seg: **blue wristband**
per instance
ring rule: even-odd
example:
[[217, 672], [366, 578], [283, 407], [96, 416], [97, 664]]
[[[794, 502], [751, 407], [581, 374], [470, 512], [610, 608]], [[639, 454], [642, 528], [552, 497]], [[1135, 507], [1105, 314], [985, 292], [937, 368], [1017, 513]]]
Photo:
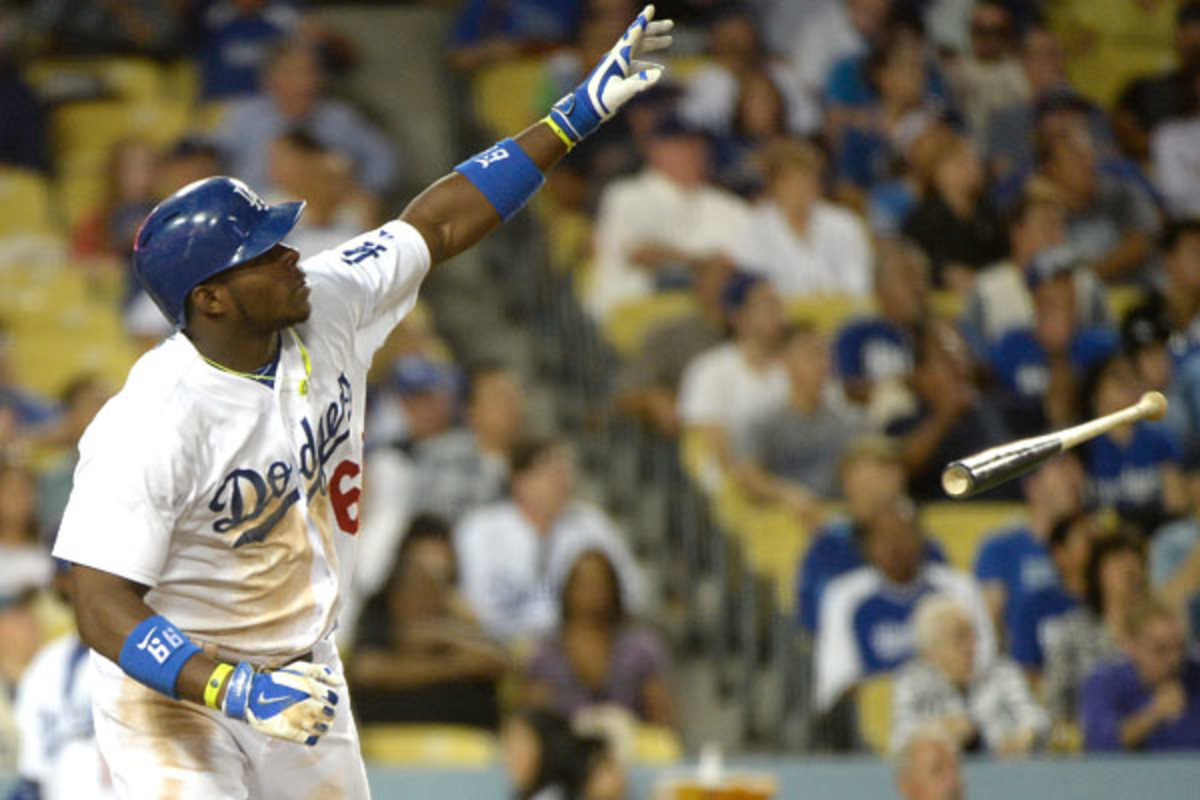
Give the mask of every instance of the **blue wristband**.
[[225, 696], [224, 705], [224, 712], [227, 716], [237, 719], [245, 719], [254, 675], [254, 669], [249, 663], [242, 661], [237, 666], [230, 677]]
[[523, 207], [544, 182], [544, 176], [537, 166], [513, 139], [509, 138], [498, 143], [491, 148], [459, 164], [455, 169], [480, 190], [505, 222]]
[[125, 641], [119, 656], [119, 665], [130, 676], [141, 683], [177, 700], [176, 681], [185, 663], [201, 649], [192, 642], [168, 620], [158, 614], [144, 620], [134, 628]]

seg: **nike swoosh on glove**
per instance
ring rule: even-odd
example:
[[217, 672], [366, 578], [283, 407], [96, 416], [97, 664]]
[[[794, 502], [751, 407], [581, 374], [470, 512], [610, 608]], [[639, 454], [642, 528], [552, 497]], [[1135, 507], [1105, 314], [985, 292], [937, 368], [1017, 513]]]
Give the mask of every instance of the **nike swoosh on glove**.
[[550, 112], [551, 118], [573, 142], [578, 142], [591, 133], [634, 96], [654, 85], [665, 71], [662, 65], [640, 60], [643, 55], [669, 47], [673, 39], [668, 34], [675, 24], [670, 20], [654, 21], [655, 6], [647, 5], [620, 39], [579, 86], [554, 104]]
[[338, 690], [345, 682], [329, 667], [308, 662], [296, 662], [281, 669], [269, 672], [257, 672], [246, 662], [241, 662], [234, 671], [227, 689], [222, 709], [227, 716], [243, 720], [253, 728], [271, 736], [313, 746], [331, 726], [339, 699]]

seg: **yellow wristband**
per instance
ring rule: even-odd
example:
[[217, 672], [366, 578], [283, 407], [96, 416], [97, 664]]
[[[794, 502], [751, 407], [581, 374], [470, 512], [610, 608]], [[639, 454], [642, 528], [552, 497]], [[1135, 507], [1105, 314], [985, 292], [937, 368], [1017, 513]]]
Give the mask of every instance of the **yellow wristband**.
[[554, 120], [548, 115], [541, 120], [546, 123], [555, 134], [566, 146], [569, 153], [576, 144]]
[[207, 680], [204, 693], [204, 701], [206, 706], [215, 710], [219, 710], [218, 697], [221, 687], [225, 680], [234, 669], [232, 665], [225, 663], [220, 663], [216, 667]]

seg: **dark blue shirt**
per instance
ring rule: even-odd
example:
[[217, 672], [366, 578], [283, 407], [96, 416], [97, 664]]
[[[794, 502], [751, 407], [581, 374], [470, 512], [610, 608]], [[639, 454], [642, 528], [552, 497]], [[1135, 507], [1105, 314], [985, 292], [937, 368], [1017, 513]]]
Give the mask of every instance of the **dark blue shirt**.
[[1004, 617], [1005, 625], [1011, 635], [1017, 625], [1017, 612], [1023, 602], [1033, 593], [1060, 584], [1056, 568], [1045, 545], [1035, 537], [1027, 526], [1021, 525], [990, 536], [980, 546], [976, 560], [974, 572], [980, 583], [997, 582], [1003, 584], [1006, 594]]
[[[994, 372], [1009, 390], [1024, 397], [1043, 397], [1048, 387], [1050, 371], [1046, 351], [1030, 329], [1016, 329], [1004, 335], [991, 350], [990, 359]], [[1069, 345], [1069, 361], [1076, 373], [1081, 375], [1116, 351], [1119, 342], [1117, 334], [1108, 328], [1095, 327], [1079, 330]]]
[[1056, 584], [1032, 593], [1022, 601], [1015, 614], [1015, 622], [1010, 629], [1011, 636], [1010, 649], [1013, 659], [1024, 666], [1040, 668], [1045, 662], [1043, 629], [1046, 623], [1070, 611], [1079, 605], [1079, 600]]
[[[1081, 697], [1081, 714], [1085, 749], [1089, 751], [1118, 751], [1123, 749], [1120, 730], [1122, 722], [1131, 715], [1144, 709], [1152, 700], [1153, 692], [1141, 683], [1131, 662], [1127, 661], [1098, 667], [1084, 682]], [[1187, 698], [1184, 712], [1179, 718], [1156, 727], [1143, 742], [1140, 751], [1200, 750], [1200, 662], [1190, 656], [1185, 662], [1181, 677]], [[1183, 795], [1190, 791], [1180, 786]]]
[[1114, 507], [1125, 517], [1154, 520], [1162, 513], [1162, 467], [1180, 463], [1182, 459], [1179, 445], [1168, 429], [1155, 423], [1139, 422], [1134, 427], [1133, 438], [1122, 446], [1106, 434], [1088, 443], [1085, 449], [1085, 470], [1092, 481], [1097, 498], [1103, 506]]
[[837, 371], [843, 380], [865, 379], [873, 381], [886, 378], [907, 376], [911, 371], [913, 363], [913, 345], [908, 332], [878, 316], [852, 320], [840, 330], [835, 341], [835, 354]]
[[[827, 523], [818, 530], [796, 572], [796, 591], [798, 620], [800, 625], [811, 632], [816, 630], [819, 617], [820, 598], [825, 589], [833, 579], [866, 564], [854, 535], [853, 524], [849, 518], [841, 517]], [[945, 553], [936, 541], [927, 538], [924, 546], [927, 561], [945, 564]]]
[[526, 42], [566, 42], [573, 36], [580, 21], [583, 4], [580, 0], [511, 0], [505, 3], [496, 3], [489, 0], [465, 0], [451, 31], [451, 40], [453, 45], [473, 45], [498, 36]]
[[273, 46], [294, 31], [299, 21], [299, 14], [293, 3], [281, 3], [276, 0], [257, 11], [246, 13], [238, 12], [229, 4], [221, 3], [212, 9], [205, 20], [206, 34], [205, 42], [200, 54], [200, 65], [204, 97], [210, 99], [252, 94], [258, 90], [258, 78]]

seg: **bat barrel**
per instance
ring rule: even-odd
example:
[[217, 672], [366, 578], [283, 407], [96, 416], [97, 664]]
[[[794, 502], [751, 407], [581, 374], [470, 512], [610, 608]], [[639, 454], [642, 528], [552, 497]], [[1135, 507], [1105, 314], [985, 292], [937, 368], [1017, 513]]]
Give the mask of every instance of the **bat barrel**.
[[1063, 450], [1062, 440], [1054, 434], [1016, 442], [987, 450], [967, 458], [952, 462], [943, 470], [942, 485], [947, 494], [956, 499], [962, 499], [985, 491], [1033, 469]]

